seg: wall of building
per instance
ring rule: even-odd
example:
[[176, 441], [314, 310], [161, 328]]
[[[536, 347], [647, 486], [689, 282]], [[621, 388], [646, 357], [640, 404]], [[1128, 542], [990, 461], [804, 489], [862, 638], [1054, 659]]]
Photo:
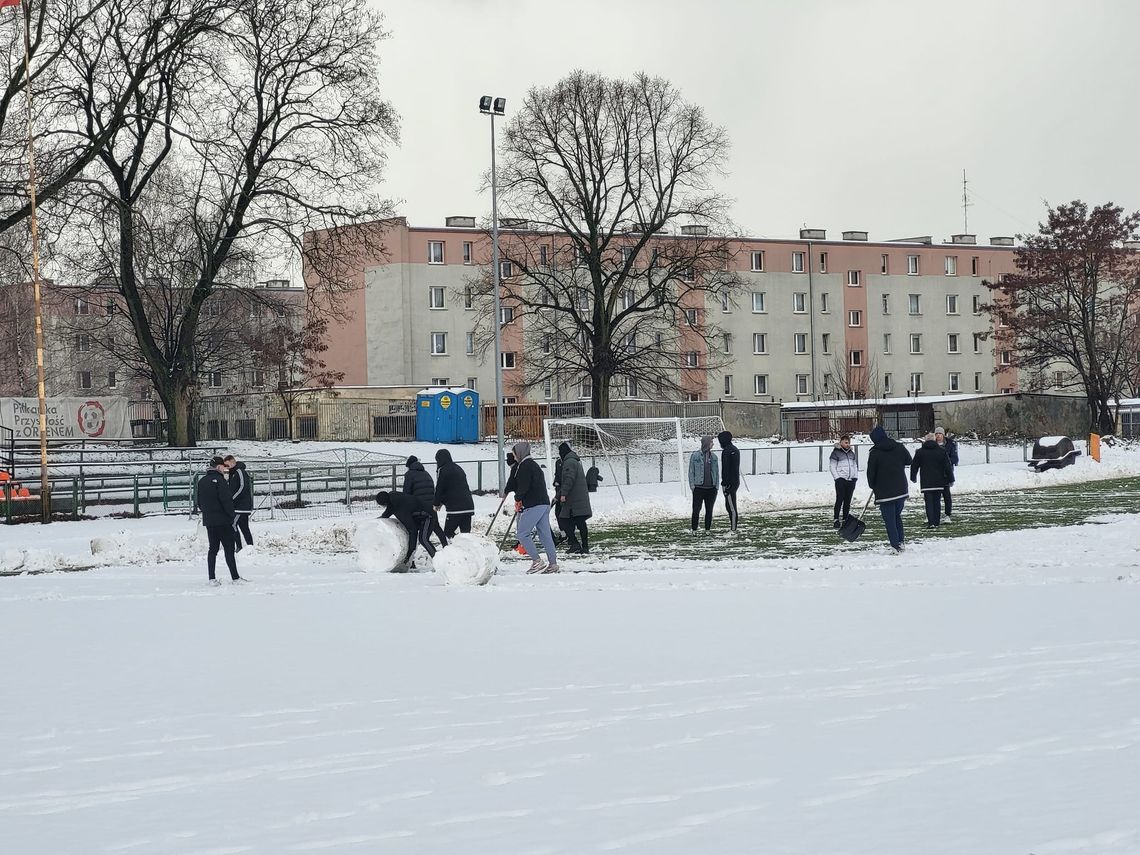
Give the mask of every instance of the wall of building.
[[976, 433], [980, 436], [1005, 434], [1032, 437], [1053, 435], [1084, 436], [1089, 431], [1089, 416], [1085, 399], [1073, 396], [1023, 393], [937, 403], [934, 408], [935, 422], [954, 434]]

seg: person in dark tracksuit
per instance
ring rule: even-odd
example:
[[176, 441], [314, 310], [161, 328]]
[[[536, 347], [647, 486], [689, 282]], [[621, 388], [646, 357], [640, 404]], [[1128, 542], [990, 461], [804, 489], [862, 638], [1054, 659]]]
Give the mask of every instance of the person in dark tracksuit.
[[377, 493], [375, 499], [378, 505], [385, 509], [382, 518], [394, 517], [404, 528], [408, 535], [408, 545], [402, 560], [392, 572], [406, 572], [410, 568], [417, 541], [423, 546], [428, 555], [434, 557], [436, 550], [429, 538], [430, 528], [422, 523], [425, 507], [420, 500], [409, 494], [382, 491]]
[[731, 532], [736, 532], [738, 526], [737, 493], [741, 482], [740, 471], [740, 451], [732, 442], [732, 434], [726, 430], [718, 434], [718, 441], [722, 449], [721, 456], [721, 485], [725, 498], [726, 509], [729, 519]]
[[912, 461], [911, 455], [904, 446], [891, 438], [881, 426], [875, 426], [870, 435], [873, 445], [868, 455], [866, 471], [867, 482], [883, 518], [891, 548], [896, 554], [902, 551], [905, 538], [902, 516], [902, 511], [909, 493], [906, 468]]
[[592, 513], [585, 473], [578, 455], [573, 451], [568, 443], [564, 442], [559, 445], [559, 453], [562, 464], [560, 482], [556, 492], [557, 512], [560, 526], [566, 533], [569, 544], [567, 551], [571, 553], [589, 554], [589, 540], [587, 522]]
[[433, 509], [435, 494], [435, 485], [433, 480], [417, 457], [413, 455], [407, 458], [406, 467], [402, 490], [403, 494], [412, 496], [419, 502], [421, 509], [416, 512], [416, 521], [425, 529], [420, 542], [429, 540], [433, 533], [439, 537], [441, 546], [447, 546], [447, 538]]
[[859, 468], [855, 452], [851, 447], [849, 435], [843, 435], [830, 456], [829, 461], [829, 470], [834, 482], [836, 496], [833, 525], [837, 530], [850, 518], [850, 507], [859, 472]]
[[688, 471], [688, 482], [693, 495], [691, 526], [692, 532], [696, 534], [702, 503], [704, 507], [704, 527], [706, 531], [710, 530], [719, 477], [719, 463], [716, 455], [712, 450], [713, 436], [702, 437], [700, 450], [693, 452], [690, 457]]
[[[945, 430], [942, 426], [937, 426], [935, 430], [935, 440], [944, 449], [954, 469], [959, 464], [958, 445], [954, 439], [946, 435]], [[943, 490], [942, 495], [945, 506], [945, 523], [952, 523], [952, 501], [951, 488], [948, 484]]]
[[924, 499], [928, 527], [937, 527], [940, 523], [943, 491], [951, 486], [954, 481], [953, 467], [945, 450], [937, 442], [934, 434], [928, 434], [921, 448], [916, 451], [910, 469], [910, 481], [920, 480], [920, 486]]
[[221, 584], [215, 579], [216, 558], [220, 547], [224, 552], [225, 560], [233, 582], [243, 581], [238, 573], [235, 557], [234, 539], [235, 531], [235, 519], [232, 490], [226, 479], [226, 466], [222, 457], [213, 457], [210, 462], [208, 472], [197, 482], [196, 507], [202, 514], [202, 521], [209, 539], [209, 549], [207, 557], [208, 575], [211, 584]]
[[561, 545], [571, 534], [570, 523], [569, 519], [563, 517], [558, 507], [559, 499], [559, 487], [561, 483], [563, 466], [563, 458], [561, 454], [554, 462], [554, 472], [551, 484], [552, 491], [554, 495], [551, 505], [554, 510], [556, 523], [558, 530], [557, 532], [552, 531], [556, 546]]
[[237, 461], [233, 455], [227, 455], [224, 460], [227, 467], [230, 486], [233, 492], [233, 501], [235, 516], [235, 550], [240, 552], [243, 547], [242, 536], [248, 545], [254, 544], [249, 525], [249, 521], [253, 510], [253, 480], [249, 475], [243, 462]]
[[444, 535], [447, 540], [453, 537], [457, 530], [463, 533], [470, 533], [474, 511], [474, 504], [466, 474], [462, 468], [452, 460], [450, 452], [446, 449], [441, 449], [436, 452], [437, 474], [434, 498], [434, 510], [438, 512], [441, 507], [445, 507], [447, 512], [444, 529]]

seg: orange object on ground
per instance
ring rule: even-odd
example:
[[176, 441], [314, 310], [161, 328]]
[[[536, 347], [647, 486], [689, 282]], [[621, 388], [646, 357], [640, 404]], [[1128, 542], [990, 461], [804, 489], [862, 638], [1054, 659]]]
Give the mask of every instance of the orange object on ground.
[[0, 484], [4, 484], [11, 480], [11, 475], [5, 470], [0, 470]]
[[1090, 434], [1089, 441], [1089, 456], [1098, 463], [1101, 461], [1101, 452], [1100, 454], [1101, 438], [1099, 434]]
[[30, 491], [28, 488], [21, 486], [15, 491], [15, 495], [20, 498], [27, 498], [31, 496]]

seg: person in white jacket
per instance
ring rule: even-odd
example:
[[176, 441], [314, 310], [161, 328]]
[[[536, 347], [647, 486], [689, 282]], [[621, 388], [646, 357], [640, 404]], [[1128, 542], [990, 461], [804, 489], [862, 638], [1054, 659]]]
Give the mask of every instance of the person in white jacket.
[[850, 435], [843, 435], [831, 454], [829, 460], [829, 470], [834, 482], [836, 495], [833, 525], [838, 530], [849, 518], [852, 498], [859, 474], [859, 467], [855, 451], [851, 448]]

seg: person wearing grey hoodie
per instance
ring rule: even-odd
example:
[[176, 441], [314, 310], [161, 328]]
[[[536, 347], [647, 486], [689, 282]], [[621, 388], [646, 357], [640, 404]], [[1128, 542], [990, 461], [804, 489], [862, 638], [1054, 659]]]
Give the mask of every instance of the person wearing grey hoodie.
[[700, 450], [693, 452], [689, 460], [688, 481], [693, 494], [691, 529], [695, 534], [698, 528], [701, 506], [704, 505], [704, 527], [706, 531], [711, 530], [712, 514], [717, 494], [720, 476], [718, 458], [712, 450], [713, 436], [702, 436]]
[[[513, 478], [513, 483], [517, 516], [517, 538], [532, 561], [527, 573], [555, 573], [559, 571], [555, 546], [550, 524], [551, 503], [546, 484], [545, 476], [540, 466], [531, 456], [530, 444], [524, 441], [515, 444], [512, 449], [517, 462]], [[531, 534], [536, 529], [548, 561], [542, 562]]]

